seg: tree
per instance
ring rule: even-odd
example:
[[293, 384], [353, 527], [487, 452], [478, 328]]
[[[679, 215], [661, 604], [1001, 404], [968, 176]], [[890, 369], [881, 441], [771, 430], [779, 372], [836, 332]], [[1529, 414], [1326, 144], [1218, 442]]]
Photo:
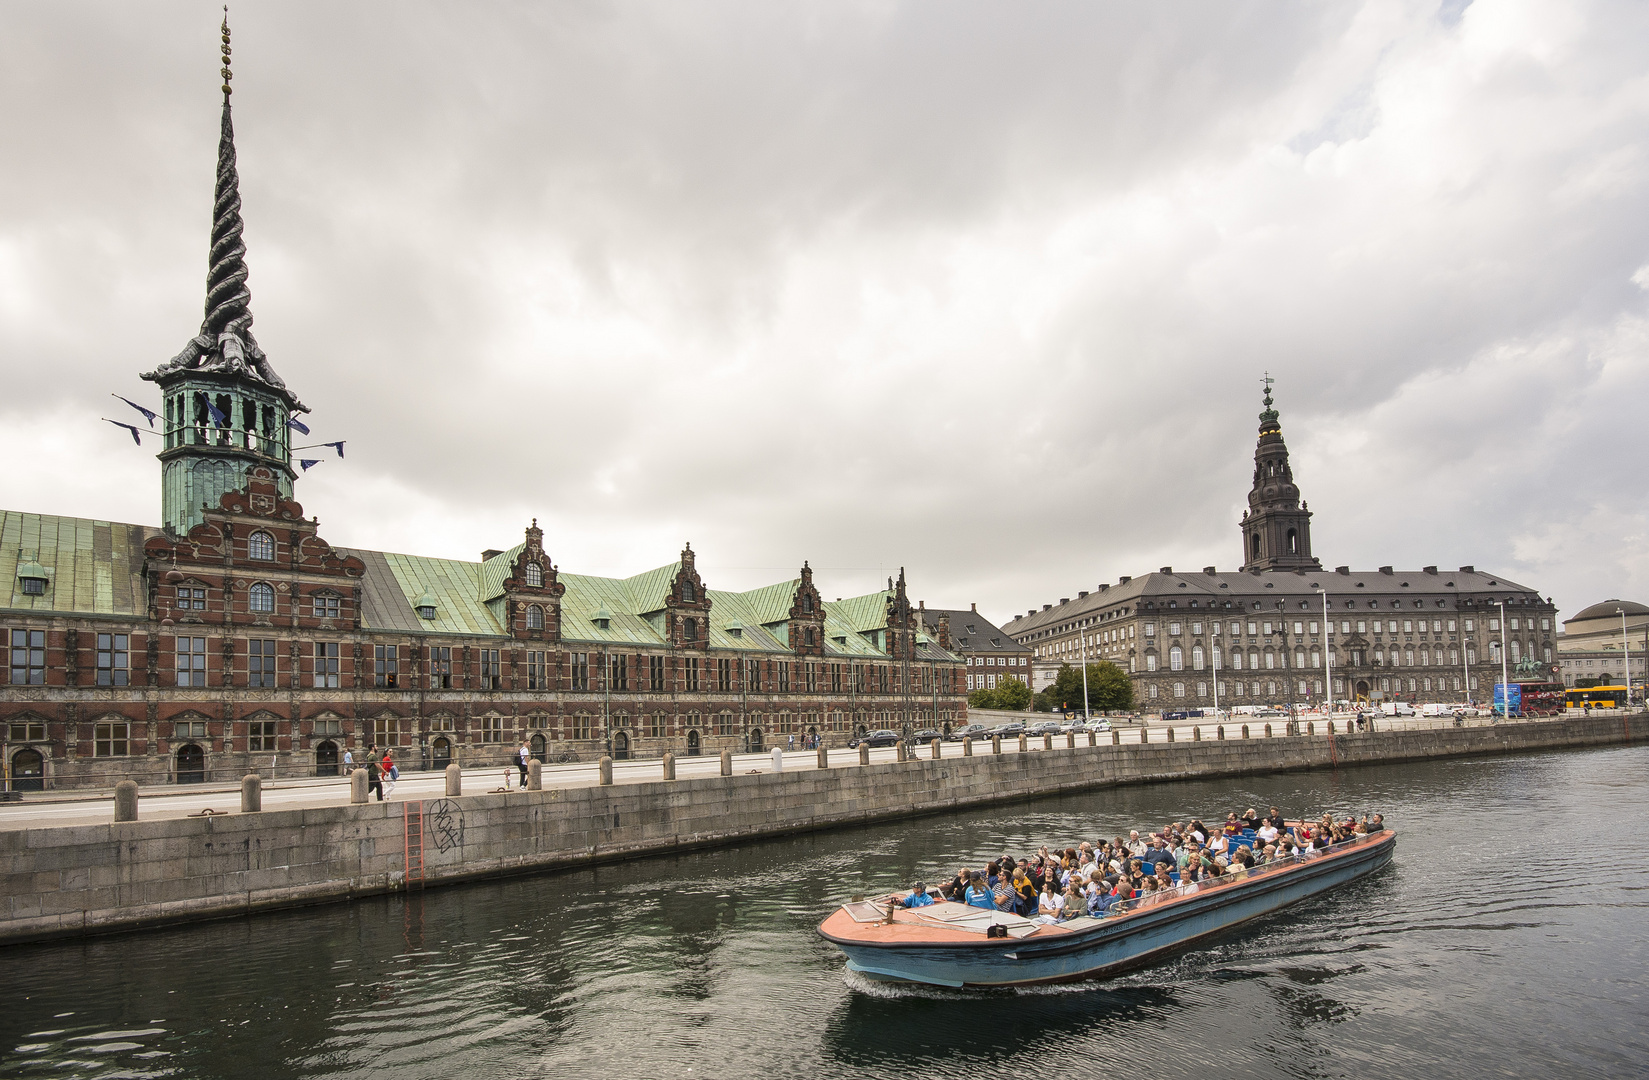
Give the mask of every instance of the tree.
[[[1087, 665], [1087, 693], [1088, 709], [1095, 712], [1131, 710], [1134, 703], [1132, 684], [1126, 673], [1116, 665], [1108, 661], [1100, 661]], [[1050, 711], [1061, 706], [1080, 711], [1083, 707], [1083, 678], [1081, 669], [1065, 665], [1059, 671], [1053, 684], [1036, 696], [1035, 708], [1039, 711]]]
[[1025, 682], [1014, 676], [1008, 676], [1001, 679], [995, 689], [997, 708], [1013, 711], [1023, 711], [1031, 706], [1033, 698], [1032, 692]]

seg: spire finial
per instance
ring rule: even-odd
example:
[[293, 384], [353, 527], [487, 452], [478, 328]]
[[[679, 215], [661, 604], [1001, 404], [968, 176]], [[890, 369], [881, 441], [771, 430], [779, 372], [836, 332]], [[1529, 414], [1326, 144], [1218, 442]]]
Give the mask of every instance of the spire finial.
[[1279, 415], [1273, 407], [1273, 399], [1271, 391], [1271, 386], [1275, 381], [1267, 371], [1262, 379], [1264, 386], [1263, 404], [1265, 408], [1259, 415], [1262, 433], [1271, 430], [1280, 430]]
[[221, 47], [222, 65], [221, 74], [224, 81], [222, 89], [226, 98], [233, 92], [229, 83], [232, 79], [231, 64], [231, 32], [227, 19], [228, 8], [226, 4], [223, 9], [224, 16], [221, 28]]

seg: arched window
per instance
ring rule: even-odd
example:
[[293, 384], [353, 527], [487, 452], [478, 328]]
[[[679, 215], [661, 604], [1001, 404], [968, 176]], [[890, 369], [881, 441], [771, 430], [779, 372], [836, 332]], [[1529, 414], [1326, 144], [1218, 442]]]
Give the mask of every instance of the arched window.
[[804, 593], [802, 597], [801, 610], [805, 613], [811, 613], [813, 610], [813, 602], [810, 594]]
[[1170, 669], [1175, 671], [1182, 670], [1183, 666], [1183, 658], [1181, 646], [1174, 645], [1169, 649], [1169, 665]]
[[273, 561], [275, 557], [273, 537], [268, 533], [260, 530], [251, 534], [248, 538], [248, 557], [253, 560], [268, 561]]
[[1511, 662], [1516, 663], [1521, 659], [1521, 644], [1518, 640], [1514, 639], [1509, 642], [1510, 658]]
[[1260, 554], [1261, 544], [1261, 537], [1257, 532], [1251, 535], [1251, 555], [1257, 558]]
[[526, 586], [535, 588], [542, 587], [544, 579], [542, 566], [538, 562], [530, 561], [525, 564], [524, 574]]
[[684, 603], [692, 603], [696, 602], [696, 596], [694, 584], [691, 579], [683, 579], [680, 590], [681, 598]]
[[697, 621], [693, 618], [687, 618], [683, 620], [682, 638], [684, 642], [690, 642], [697, 639]]
[[1289, 529], [1286, 535], [1286, 546], [1288, 554], [1297, 554], [1297, 534], [1295, 530]]
[[249, 609], [253, 612], [269, 613], [275, 611], [275, 595], [274, 590], [269, 584], [260, 582], [252, 585], [249, 590], [248, 599]]
[[535, 604], [527, 606], [526, 621], [528, 629], [544, 629], [544, 612], [542, 606]]
[[1192, 648], [1192, 664], [1193, 670], [1201, 671], [1204, 667], [1204, 648], [1199, 645]]

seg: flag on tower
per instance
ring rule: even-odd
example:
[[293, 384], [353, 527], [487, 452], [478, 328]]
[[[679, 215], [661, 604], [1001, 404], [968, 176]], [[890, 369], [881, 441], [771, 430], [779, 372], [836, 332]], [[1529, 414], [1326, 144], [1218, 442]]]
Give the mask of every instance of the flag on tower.
[[209, 396], [204, 392], [199, 392], [199, 396], [205, 404], [213, 423], [219, 427], [229, 427], [229, 421], [226, 415], [214, 405]]
[[295, 418], [292, 418], [287, 421], [287, 426], [298, 431], [302, 434], [306, 436], [310, 434], [310, 428], [301, 421]]
[[144, 415], [151, 429], [158, 418], [158, 414], [136, 403], [117, 394], [110, 394], [127, 404], [135, 410]]
[[346, 440], [323, 443], [319, 445], [335, 448], [340, 458], [344, 458], [344, 447]]
[[140, 430], [133, 425], [104, 418], [106, 422], [129, 431], [135, 443], [141, 446]]
[[303, 471], [307, 471], [312, 467], [320, 463], [320, 460], [316, 459], [300, 459], [300, 465]]

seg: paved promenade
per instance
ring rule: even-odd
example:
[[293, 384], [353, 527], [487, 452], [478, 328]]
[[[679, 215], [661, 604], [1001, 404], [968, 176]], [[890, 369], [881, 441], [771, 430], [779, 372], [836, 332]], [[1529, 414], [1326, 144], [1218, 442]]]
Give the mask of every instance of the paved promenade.
[[[22, 802], [0, 804], [0, 830], [102, 824], [112, 821], [112, 791], [71, 790], [25, 794]], [[189, 817], [209, 809], [219, 814], [240, 812], [239, 783], [144, 787], [140, 792], [139, 820]], [[267, 811], [349, 804], [348, 777], [272, 779], [263, 786], [262, 806]], [[1200, 719], [1167, 725], [1119, 725], [1117, 731], [1123, 745], [1142, 742], [1142, 729], [1150, 743], [1166, 743], [1170, 726], [1177, 741], [1191, 741], [1193, 726], [1201, 726], [1203, 739], [1213, 739], [1216, 725]], [[405, 772], [388, 795], [388, 802], [443, 798], [445, 776], [437, 772]], [[542, 766], [542, 782], [545, 789], [591, 787], [599, 783], [596, 761]], [[520, 772], [494, 765], [464, 770], [462, 791], [467, 796], [504, 789], [506, 773], [513, 791]], [[622, 785], [662, 779], [659, 759], [614, 762], [614, 783]], [[1375, 722], [1379, 730], [1417, 730], [1455, 726], [1450, 718], [1381, 718]], [[681, 779], [719, 774], [718, 756], [678, 757], [677, 776]], [[738, 754], [733, 757], [734, 774], [773, 772], [772, 750], [756, 754]], [[783, 754], [783, 767], [786, 772], [817, 769], [816, 751], [797, 751]], [[831, 768], [852, 768], [859, 764], [858, 750], [835, 748], [830, 753]], [[1260, 738], [1268, 721], [1280, 738], [1282, 719], [1248, 721], [1252, 738]], [[896, 761], [896, 748], [872, 749], [871, 762]], [[961, 758], [963, 750], [960, 742], [942, 743], [942, 758]], [[1240, 738], [1241, 717], [1226, 724], [1227, 739]], [[1018, 738], [1003, 739], [1003, 754], [1018, 754]], [[1041, 753], [1044, 741], [1038, 736], [1028, 740], [1028, 753]], [[974, 753], [990, 754], [990, 743], [975, 743]], [[932, 750], [926, 746], [917, 748], [918, 757], [929, 758]], [[1488, 719], [1473, 719], [1466, 726], [1487, 726]], [[1347, 717], [1336, 717], [1336, 729], [1343, 732]], [[1066, 746], [1065, 736], [1054, 736], [1055, 748]], [[1314, 719], [1319, 734], [1327, 730], [1324, 721]], [[1109, 743], [1111, 735], [1100, 732], [1098, 742]], [[1077, 736], [1078, 745], [1087, 745], [1087, 735]], [[1513, 724], [1542, 722], [1513, 720]]]

